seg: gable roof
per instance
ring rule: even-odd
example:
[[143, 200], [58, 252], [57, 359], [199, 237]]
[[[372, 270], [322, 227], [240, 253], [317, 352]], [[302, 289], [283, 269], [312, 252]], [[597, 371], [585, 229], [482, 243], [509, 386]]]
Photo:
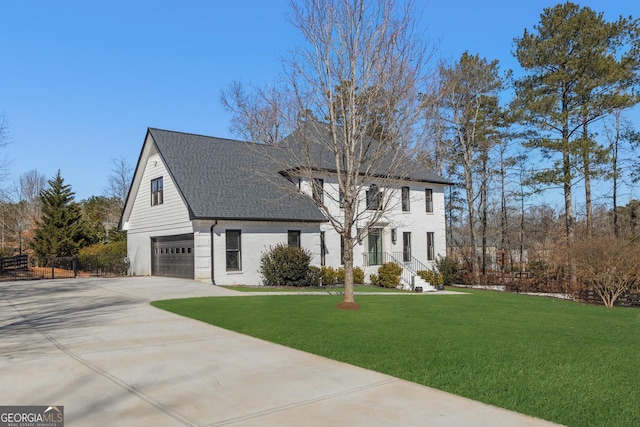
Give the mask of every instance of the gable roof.
[[[277, 144], [288, 152], [288, 157], [295, 159], [290, 162], [294, 170], [296, 160], [299, 166], [304, 168], [309, 163], [314, 164], [314, 169], [336, 172], [335, 156], [326, 142], [332, 140], [331, 129], [328, 124], [314, 121], [307, 121], [298, 129]], [[377, 170], [369, 171], [369, 174], [383, 178], [387, 178], [437, 184], [452, 185], [446, 179], [420, 165], [410, 158], [402, 161], [395, 156], [399, 153], [393, 150], [389, 150], [388, 155], [376, 161]], [[381, 143], [374, 139], [367, 137], [366, 144], [371, 144], [370, 152], [376, 152], [376, 146]], [[365, 172], [367, 166], [362, 164], [361, 173]], [[338, 134], [338, 138], [342, 138], [342, 134]], [[310, 162], [306, 159], [308, 154]], [[402, 170], [399, 169], [402, 164]]]
[[274, 147], [226, 139], [148, 128], [148, 134], [152, 139], [166, 167], [173, 179], [190, 212], [191, 219], [232, 219], [282, 221], [322, 222], [327, 220], [310, 198], [300, 193], [290, 191], [285, 187], [293, 185], [281, 175], [269, 160], [273, 155], [261, 155], [264, 150], [279, 150]]

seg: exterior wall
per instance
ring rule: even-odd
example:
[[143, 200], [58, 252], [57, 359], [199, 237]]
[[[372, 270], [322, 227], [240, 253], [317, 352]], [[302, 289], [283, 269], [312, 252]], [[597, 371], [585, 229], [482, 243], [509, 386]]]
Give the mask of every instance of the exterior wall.
[[[386, 211], [372, 226], [382, 229], [382, 250], [402, 261], [401, 254], [403, 250], [403, 232], [411, 232], [411, 255], [431, 269], [436, 262], [427, 260], [427, 232], [434, 232], [434, 258], [446, 255], [445, 207], [444, 202], [444, 185], [428, 183], [398, 181], [392, 186], [384, 187], [384, 183], [378, 182], [379, 189], [389, 201]], [[324, 263], [328, 266], [339, 267], [341, 263], [340, 252], [340, 238], [329, 223], [321, 225], [321, 230], [325, 232], [326, 255]], [[337, 181], [333, 175], [317, 176], [324, 179], [324, 204], [335, 219], [342, 219], [341, 210], [339, 206], [339, 193]], [[354, 266], [363, 267], [368, 249], [368, 238], [366, 234], [354, 247]], [[366, 228], [370, 223], [371, 217], [366, 210], [366, 195], [364, 190], [360, 197], [358, 208], [363, 214], [356, 224], [356, 228]], [[404, 185], [409, 187], [409, 211], [402, 211], [402, 202], [401, 189]], [[425, 189], [432, 189], [433, 212], [426, 212]], [[309, 195], [313, 194], [310, 181], [300, 179], [300, 190]], [[378, 265], [365, 267], [365, 274], [377, 273]], [[392, 230], [396, 230], [396, 242], [392, 242]]]
[[[210, 282], [212, 278], [210, 268], [205, 267], [204, 258], [211, 259], [211, 235], [213, 235], [213, 252], [214, 266], [213, 277], [216, 285], [241, 285], [254, 286], [263, 284], [263, 279], [259, 272], [260, 258], [264, 252], [275, 245], [288, 243], [287, 234], [288, 230], [299, 230], [301, 234], [301, 248], [309, 250], [312, 254], [311, 265], [320, 265], [320, 224], [302, 223], [231, 221], [207, 222], [203, 221], [197, 225], [195, 238], [196, 242], [195, 254], [196, 258], [196, 279]], [[241, 271], [226, 271], [226, 230], [241, 230]], [[208, 234], [208, 238], [205, 238], [204, 234]], [[205, 241], [210, 244], [205, 246]], [[213, 233], [211, 228], [214, 224]]]
[[[129, 259], [131, 263], [131, 272], [135, 275], [151, 275], [151, 237], [192, 233], [193, 229], [187, 208], [159, 155], [155, 153], [150, 153], [143, 170], [139, 188], [135, 197], [128, 220], [122, 228], [127, 231], [127, 250]], [[153, 206], [151, 204], [151, 180], [163, 177], [163, 203]]]
[[[150, 144], [145, 151], [138, 169], [137, 190], [127, 219], [122, 228], [128, 232], [128, 255], [131, 262], [131, 270], [134, 275], [151, 275], [151, 237], [194, 233], [195, 280], [214, 282], [219, 285], [262, 285], [262, 278], [258, 272], [261, 255], [266, 249], [279, 243], [287, 244], [287, 230], [301, 230], [301, 246], [312, 253], [312, 265], [321, 266], [320, 232], [325, 232], [325, 246], [324, 250], [325, 266], [341, 267], [341, 238], [329, 224], [275, 222], [190, 220], [188, 210], [160, 157]], [[372, 226], [382, 229], [382, 251], [396, 256], [402, 253], [402, 232], [411, 232], [412, 256], [432, 268], [434, 261], [427, 261], [427, 232], [433, 232], [435, 237], [435, 255], [446, 255], [444, 201], [444, 185], [410, 182], [410, 210], [404, 213], [401, 208], [401, 187], [407, 183], [398, 181], [395, 186], [384, 188], [382, 183], [378, 183], [385, 198], [389, 198], [388, 210]], [[226, 271], [226, 230], [241, 230], [241, 271]], [[328, 174], [320, 177], [324, 179], [324, 202], [334, 217], [340, 218], [341, 212], [338, 201], [338, 188], [336, 178]], [[354, 247], [354, 266], [364, 267], [365, 263], [364, 255], [368, 253], [368, 239], [365, 235]], [[151, 180], [163, 176], [163, 204], [151, 206]], [[356, 224], [356, 228], [366, 228], [371, 223], [371, 216], [367, 211], [364, 191], [358, 205], [363, 214]], [[433, 189], [433, 213], [427, 213], [425, 207], [425, 188]], [[311, 184], [303, 178], [300, 182], [300, 190], [311, 196]], [[367, 275], [377, 272], [378, 265], [364, 268]], [[392, 242], [392, 229], [396, 232], [397, 240]]]

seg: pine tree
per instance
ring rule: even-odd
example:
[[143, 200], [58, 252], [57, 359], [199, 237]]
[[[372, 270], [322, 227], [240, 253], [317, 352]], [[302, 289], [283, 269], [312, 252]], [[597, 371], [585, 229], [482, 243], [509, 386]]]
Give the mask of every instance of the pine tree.
[[65, 184], [59, 169], [57, 175], [52, 179], [48, 181], [48, 188], [42, 191], [40, 195], [42, 206], [42, 217], [38, 224], [33, 243], [33, 248], [36, 255], [41, 256], [71, 256], [76, 255], [85, 242], [85, 228], [80, 207], [74, 200], [75, 196], [70, 185]]
[[[538, 131], [538, 135], [525, 144], [529, 148], [539, 149], [544, 156], [553, 160], [553, 166], [533, 176], [534, 180], [545, 185], [563, 185], [565, 208], [565, 227], [567, 246], [572, 247], [575, 231], [575, 220], [573, 212], [573, 181], [582, 173], [586, 183], [586, 199], [590, 200], [589, 178], [595, 176], [592, 165], [596, 164], [599, 151], [589, 134], [589, 125], [617, 108], [628, 106], [636, 102], [631, 90], [636, 83], [638, 66], [640, 62], [638, 43], [638, 22], [630, 18], [623, 18], [611, 23], [605, 21], [602, 13], [597, 13], [589, 8], [567, 2], [544, 10], [534, 32], [525, 31], [523, 36], [514, 40], [516, 45], [515, 55], [526, 73], [515, 85], [517, 97], [515, 105], [521, 108], [527, 124]], [[570, 258], [570, 274], [572, 283], [576, 285], [575, 261]]]

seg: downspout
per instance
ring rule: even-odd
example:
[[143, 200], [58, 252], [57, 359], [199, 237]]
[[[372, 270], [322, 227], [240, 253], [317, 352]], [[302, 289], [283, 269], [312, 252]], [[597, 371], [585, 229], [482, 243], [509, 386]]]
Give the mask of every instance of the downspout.
[[211, 279], [212, 285], [216, 285], [215, 279], [214, 268], [214, 227], [218, 224], [218, 220], [215, 220], [210, 230], [211, 238], [211, 243], [210, 241], [211, 249]]

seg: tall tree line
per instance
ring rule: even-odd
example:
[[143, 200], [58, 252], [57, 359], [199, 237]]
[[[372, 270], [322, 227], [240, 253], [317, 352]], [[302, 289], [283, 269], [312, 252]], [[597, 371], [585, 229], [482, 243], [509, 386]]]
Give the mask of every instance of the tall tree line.
[[[486, 272], [488, 214], [499, 221], [499, 231], [493, 233], [492, 245], [502, 247], [502, 265], [505, 269], [512, 246], [518, 246], [522, 254], [526, 201], [531, 194], [560, 186], [564, 196], [564, 210], [562, 214], [566, 247], [571, 248], [576, 238], [575, 187], [578, 182], [584, 187], [584, 219], [580, 229], [587, 238], [595, 233], [592, 180], [611, 182], [614, 223], [613, 232], [619, 236], [617, 200], [620, 180], [624, 177], [629, 158], [621, 158], [620, 146], [633, 147], [634, 132], [621, 124], [624, 111], [637, 104], [638, 71], [640, 66], [639, 22], [630, 17], [607, 22], [599, 12], [567, 2], [543, 10], [538, 24], [514, 40], [514, 53], [522, 68], [517, 79], [499, 75], [498, 63], [466, 52], [456, 61], [438, 67], [439, 89], [430, 95], [429, 108], [435, 103], [438, 107], [440, 124], [433, 133], [440, 136], [431, 150], [445, 159], [442, 169], [462, 190], [463, 205], [450, 198], [447, 213], [452, 217], [456, 208], [466, 213], [456, 224], [449, 217], [450, 244], [467, 246], [468, 265], [476, 281], [479, 273]], [[520, 217], [520, 233], [508, 232], [517, 212]], [[574, 260], [569, 259], [569, 276], [572, 283], [576, 280]], [[510, 98], [506, 89], [513, 89], [513, 99], [502, 107], [498, 101]], [[465, 237], [464, 242], [455, 242], [454, 227]]]
[[[332, 135], [326, 147], [334, 156], [342, 195], [355, 204], [364, 182], [356, 172], [367, 159], [352, 157], [373, 139], [382, 143], [377, 146], [399, 148], [454, 183], [446, 190], [447, 244], [461, 246], [472, 278], [476, 283], [498, 256], [501, 270], [524, 269], [527, 249], [544, 254], [549, 245], [560, 242], [568, 255], [569, 279], [576, 283], [575, 263], [570, 254], [578, 233], [589, 238], [604, 228], [619, 236], [623, 235], [618, 203], [620, 183], [632, 178], [639, 166], [627, 149], [637, 149], [638, 134], [623, 123], [624, 111], [637, 104], [638, 74], [640, 66], [640, 29], [637, 20], [626, 16], [608, 22], [602, 13], [568, 2], [544, 9], [537, 24], [514, 39], [514, 52], [521, 69], [501, 71], [498, 61], [468, 51], [452, 61], [444, 61], [427, 70], [415, 68], [427, 53], [414, 37], [416, 25], [403, 8], [393, 1], [309, 0], [293, 4], [292, 22], [306, 41], [285, 61], [284, 90], [276, 84], [248, 91], [237, 82], [221, 93], [221, 102], [233, 114], [232, 131], [248, 140], [277, 145], [281, 137], [305, 124], [320, 122], [329, 126]], [[613, 221], [604, 221], [601, 209], [593, 203], [593, 182], [611, 184]], [[349, 260], [349, 246], [359, 238], [353, 234], [353, 214], [347, 222], [329, 220], [345, 240]], [[561, 213], [547, 203], [532, 204], [532, 199], [545, 200], [545, 192], [559, 187], [563, 193]], [[584, 189], [584, 217], [575, 214], [576, 188]], [[547, 220], [549, 225], [537, 224], [536, 214]], [[313, 179], [313, 165], [307, 163], [309, 179]], [[625, 224], [634, 224], [633, 216], [625, 216]], [[417, 105], [420, 119], [409, 110]], [[415, 103], [416, 90], [420, 91], [420, 104]], [[352, 295], [346, 291], [345, 301], [353, 301]], [[424, 150], [419, 154], [410, 150], [418, 147]], [[561, 233], [555, 226], [562, 220]], [[426, 134], [427, 148], [421, 145]], [[491, 248], [500, 248], [499, 257]], [[354, 160], [347, 168], [346, 159]], [[422, 125], [424, 132], [415, 132]]]

